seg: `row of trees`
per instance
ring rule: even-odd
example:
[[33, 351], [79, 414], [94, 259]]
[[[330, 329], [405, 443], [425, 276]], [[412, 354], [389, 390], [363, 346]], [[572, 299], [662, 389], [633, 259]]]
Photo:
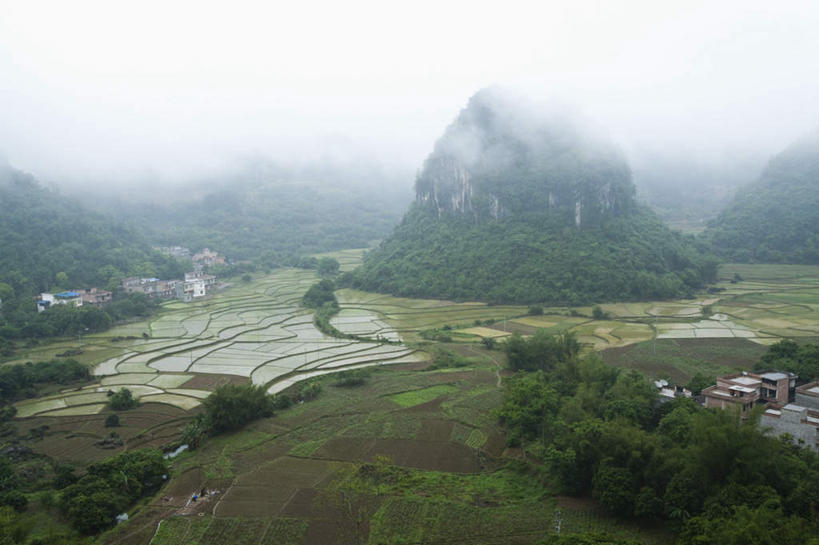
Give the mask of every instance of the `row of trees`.
[[55, 360], [17, 365], [10, 365], [0, 366], [0, 405], [5, 405], [21, 398], [34, 397], [37, 393], [36, 386], [48, 383], [64, 385], [69, 383], [88, 380], [89, 376], [88, 368], [75, 360], [71, 359]]
[[[786, 439], [776, 439], [761, 433], [754, 418], [744, 421], [729, 411], [713, 411], [700, 408], [696, 403], [686, 398], [659, 404], [655, 387], [641, 373], [609, 367], [595, 355], [583, 358], [564, 349], [566, 338], [547, 342], [538, 334], [530, 341], [519, 339], [506, 346], [511, 367], [522, 370], [506, 385], [503, 404], [496, 414], [507, 428], [509, 443], [520, 444], [539, 456], [564, 492], [575, 495], [590, 494], [615, 516], [648, 520], [666, 520], [678, 526], [680, 544], [773, 543], [802, 545], [819, 533], [819, 455]], [[773, 541], [760, 540], [760, 536], [777, 536]], [[749, 527], [759, 534], [749, 537]]]
[[307, 381], [292, 395], [268, 395], [264, 385], [225, 385], [218, 388], [202, 401], [205, 411], [183, 431], [179, 444], [188, 444], [190, 448], [197, 448], [206, 437], [238, 430], [254, 420], [272, 416], [276, 411], [288, 408], [296, 401], [308, 401], [314, 399], [321, 392], [321, 385], [315, 381]]
[[819, 379], [819, 344], [808, 343], [800, 345], [791, 340], [782, 340], [770, 347], [756, 366], [757, 370], [766, 369], [776, 369], [793, 372], [799, 376], [801, 381], [808, 382]]

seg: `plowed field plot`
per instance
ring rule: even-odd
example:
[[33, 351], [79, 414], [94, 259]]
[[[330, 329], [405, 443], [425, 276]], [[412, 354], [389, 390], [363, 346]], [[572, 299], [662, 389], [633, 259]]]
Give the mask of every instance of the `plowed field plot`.
[[669, 376], [679, 384], [684, 384], [698, 372], [708, 376], [714, 376], [725, 373], [751, 369], [765, 351], [765, 347], [746, 339], [728, 338], [691, 338], [673, 339], [667, 338], [654, 341], [648, 341], [626, 347], [609, 349], [602, 352], [603, 360], [614, 366], [635, 368], [654, 378]]

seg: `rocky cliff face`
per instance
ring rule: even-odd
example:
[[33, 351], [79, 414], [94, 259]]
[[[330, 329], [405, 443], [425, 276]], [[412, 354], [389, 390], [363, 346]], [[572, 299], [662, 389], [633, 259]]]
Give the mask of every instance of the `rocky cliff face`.
[[632, 206], [635, 192], [627, 165], [615, 148], [608, 142], [592, 136], [575, 120], [562, 116], [538, 113], [524, 100], [494, 88], [481, 91], [473, 97], [437, 143], [416, 181], [416, 201], [422, 205], [432, 207], [440, 217], [450, 214], [470, 215], [476, 219], [499, 219], [512, 214], [546, 211], [564, 215], [578, 227], [595, 223], [608, 214], [626, 213]]

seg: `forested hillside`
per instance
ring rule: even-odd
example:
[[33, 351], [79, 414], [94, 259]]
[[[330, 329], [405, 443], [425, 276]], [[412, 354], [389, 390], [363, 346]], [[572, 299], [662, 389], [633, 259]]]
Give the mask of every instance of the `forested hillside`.
[[475, 95], [437, 144], [416, 181], [416, 202], [392, 235], [368, 256], [362, 268], [345, 280], [356, 287], [401, 295], [472, 299], [496, 302], [545, 302], [574, 305], [598, 301], [673, 297], [686, 295], [715, 277], [715, 260], [701, 257], [690, 239], [668, 229], [651, 212], [636, 205], [629, 167], [614, 146], [571, 117], [560, 114], [542, 115], [526, 106], [525, 101], [490, 88]]
[[124, 276], [134, 275], [178, 278], [184, 275], [184, 267], [177, 261], [153, 251], [141, 235], [109, 217], [89, 210], [79, 200], [93, 195], [61, 195], [42, 187], [30, 176], [0, 164], [0, 298], [3, 304], [0, 319], [0, 338], [16, 336], [31, 320], [36, 313], [34, 296], [42, 291], [72, 289], [89, 287], [114, 288]]
[[712, 244], [714, 251], [731, 261], [746, 262], [819, 264], [819, 130], [797, 142], [771, 160], [757, 181], [739, 192], [731, 205], [714, 220], [704, 234], [704, 238]]
[[251, 260], [267, 252], [301, 255], [347, 248], [365, 247], [387, 235], [405, 209], [409, 188], [394, 181], [394, 176], [370, 164], [317, 165], [311, 168], [286, 168], [264, 161], [254, 161], [214, 181], [200, 180], [193, 184], [153, 194], [139, 194], [131, 198], [105, 199], [102, 205], [116, 208], [127, 222], [144, 233], [151, 242], [158, 245], [181, 245], [195, 251], [207, 246], [233, 260]]

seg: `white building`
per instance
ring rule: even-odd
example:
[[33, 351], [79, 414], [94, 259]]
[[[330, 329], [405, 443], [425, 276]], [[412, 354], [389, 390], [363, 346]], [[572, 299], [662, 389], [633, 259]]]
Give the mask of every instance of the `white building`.
[[36, 304], [39, 313], [49, 308], [53, 305], [69, 305], [79, 307], [83, 305], [83, 298], [81, 293], [73, 291], [68, 291], [55, 294], [41, 293]]

